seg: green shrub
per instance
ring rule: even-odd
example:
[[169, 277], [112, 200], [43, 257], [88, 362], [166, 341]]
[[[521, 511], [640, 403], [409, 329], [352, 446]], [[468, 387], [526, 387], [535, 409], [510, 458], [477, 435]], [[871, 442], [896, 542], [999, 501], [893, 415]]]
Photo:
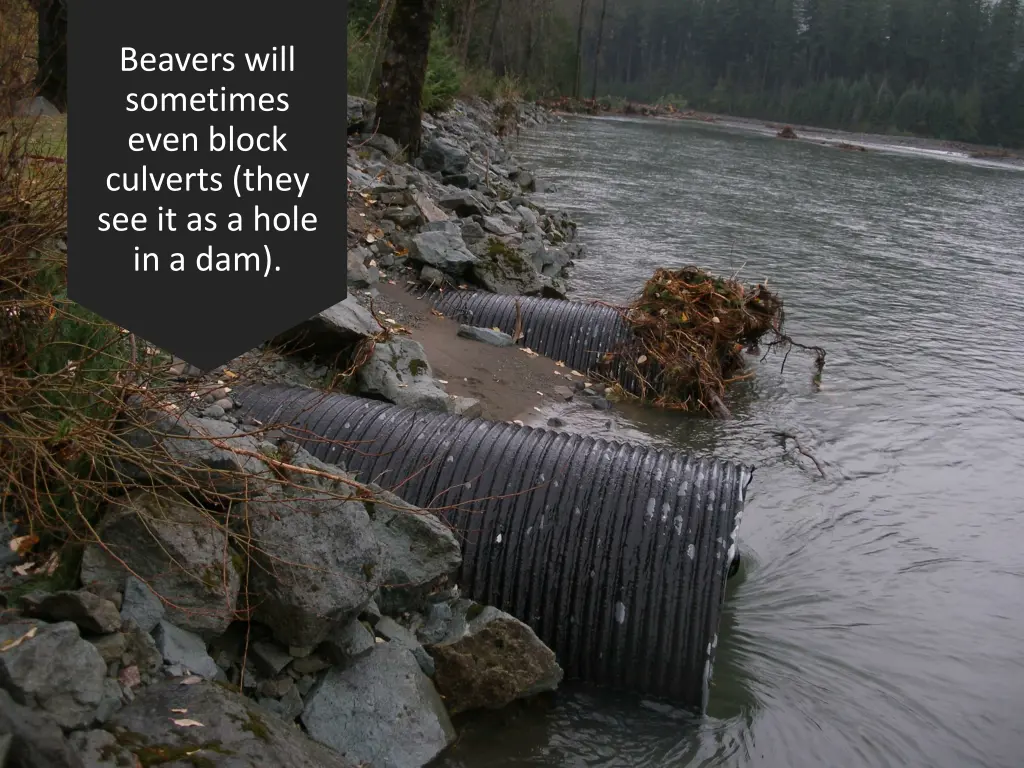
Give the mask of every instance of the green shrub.
[[353, 22], [349, 24], [347, 32], [347, 87], [349, 95], [373, 98], [376, 89], [375, 52], [375, 42], [373, 34], [367, 34]]
[[437, 29], [431, 37], [428, 65], [422, 99], [422, 109], [429, 113], [438, 113], [449, 109], [460, 92], [462, 75], [459, 65], [451, 51], [447, 37]]

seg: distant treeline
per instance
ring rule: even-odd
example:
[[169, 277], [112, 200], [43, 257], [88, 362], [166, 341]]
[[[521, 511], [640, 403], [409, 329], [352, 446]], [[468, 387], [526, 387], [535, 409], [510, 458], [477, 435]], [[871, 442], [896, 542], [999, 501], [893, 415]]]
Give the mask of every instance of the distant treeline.
[[[624, 98], [782, 121], [848, 129], [908, 133], [1006, 146], [1024, 146], [1024, 0], [437, 0], [438, 33], [461, 64], [516, 75], [538, 95]], [[350, 20], [368, 25], [386, 0], [349, 0]]]

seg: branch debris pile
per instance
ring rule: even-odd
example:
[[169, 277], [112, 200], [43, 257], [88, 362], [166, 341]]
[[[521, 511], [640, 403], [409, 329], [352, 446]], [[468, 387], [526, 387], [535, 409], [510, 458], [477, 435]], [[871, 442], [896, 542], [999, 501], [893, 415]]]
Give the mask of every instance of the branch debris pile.
[[662, 407], [727, 416], [728, 412], [723, 402], [727, 384], [747, 377], [744, 349], [755, 349], [764, 336], [772, 334], [778, 339], [783, 339], [783, 301], [763, 284], [747, 287], [734, 279], [717, 277], [695, 266], [677, 270], [659, 269], [645, 285], [641, 293], [622, 313], [637, 337], [637, 345], [605, 357], [606, 364], [623, 363], [641, 384], [641, 398]]

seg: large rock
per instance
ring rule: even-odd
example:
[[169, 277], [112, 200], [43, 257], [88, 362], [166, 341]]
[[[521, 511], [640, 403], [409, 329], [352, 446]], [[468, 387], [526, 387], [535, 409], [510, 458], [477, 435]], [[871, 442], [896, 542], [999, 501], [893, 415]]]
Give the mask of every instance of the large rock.
[[193, 674], [212, 680], [222, 676], [223, 674], [209, 655], [204, 641], [199, 636], [181, 629], [162, 619], [157, 625], [153, 632], [156, 645], [166, 664], [182, 667], [182, 676]]
[[410, 258], [417, 262], [431, 266], [453, 275], [463, 275], [478, 259], [467, 247], [461, 235], [456, 231], [424, 231], [413, 236]]
[[372, 122], [374, 109], [374, 105], [366, 100], [361, 98], [349, 95], [347, 98], [347, 133], [358, 133], [367, 125]]
[[50, 625], [33, 619], [0, 625], [0, 647], [5, 648], [0, 655], [0, 683], [19, 704], [43, 710], [65, 729], [79, 728], [91, 724], [104, 695], [104, 680], [107, 668], [98, 650], [80, 636], [77, 626], [69, 621]]
[[121, 625], [121, 616], [116, 606], [110, 601], [83, 590], [77, 591], [63, 591], [47, 594], [29, 594], [22, 600], [25, 614], [53, 622], [72, 621], [82, 630], [93, 633], [109, 633], [117, 631]]
[[331, 747], [353, 763], [371, 765], [375, 768], [417, 768], [428, 764], [453, 742], [456, 735], [443, 702], [409, 650], [392, 643], [382, 643], [346, 668], [333, 667], [307, 698], [301, 721], [312, 738]]
[[347, 251], [347, 285], [356, 288], [367, 288], [376, 283], [379, 276], [376, 269], [372, 269], [366, 265], [371, 259], [371, 253], [365, 248], [358, 247]]
[[372, 650], [376, 644], [374, 634], [361, 621], [352, 620], [326, 640], [322, 647], [328, 657], [337, 664], [344, 664]]
[[0, 764], [12, 768], [83, 768], [83, 763], [74, 749], [66, 742], [60, 727], [52, 717], [19, 704], [4, 690], [0, 688], [0, 734], [8, 735], [10, 739], [5, 756], [0, 755]]
[[497, 216], [484, 216], [482, 224], [485, 231], [489, 232], [495, 235], [502, 236], [510, 236], [515, 234], [517, 230]]
[[489, 207], [484, 201], [482, 197], [470, 191], [465, 191], [443, 196], [438, 201], [441, 207], [453, 211], [460, 217], [468, 217], [474, 215], [485, 215], [489, 213]]
[[450, 216], [445, 210], [434, 203], [432, 199], [422, 192], [417, 191], [412, 193], [412, 198], [415, 205], [420, 212], [424, 220], [428, 223], [442, 222], [450, 220]]
[[361, 392], [405, 407], [441, 411], [448, 410], [450, 398], [434, 378], [424, 350], [420, 343], [409, 339], [397, 337], [388, 342], [376, 344], [372, 356], [358, 371], [358, 383]]
[[421, 157], [425, 170], [429, 172], [440, 172], [444, 174], [457, 174], [463, 172], [469, 164], [470, 157], [467, 151], [450, 140], [442, 138], [435, 138], [428, 142], [421, 151]]
[[435, 682], [452, 714], [480, 708], [500, 708], [515, 700], [555, 689], [563, 679], [563, 671], [557, 663], [554, 653], [543, 644], [529, 627], [510, 615], [492, 607], [483, 607], [469, 600], [459, 600], [453, 607], [453, 615], [444, 639], [425, 648], [435, 660]]
[[474, 279], [487, 290], [494, 293], [510, 295], [532, 295], [540, 293], [543, 289], [543, 284], [531, 261], [515, 248], [495, 238], [491, 238], [477, 247], [480, 257], [477, 263], [473, 265], [472, 272]]
[[381, 332], [381, 327], [370, 313], [351, 296], [323, 311], [277, 336], [272, 342], [284, 350], [331, 356], [350, 348], [362, 341]]
[[382, 612], [397, 614], [402, 612], [421, 609], [429, 595], [447, 584], [461, 564], [461, 549], [458, 541], [450, 529], [431, 512], [414, 507], [376, 485], [370, 485], [375, 494], [374, 500], [365, 502], [376, 537], [381, 547], [381, 593], [379, 602]]
[[149, 587], [134, 576], [128, 576], [125, 583], [124, 594], [120, 616], [123, 621], [133, 620], [143, 632], [151, 632], [165, 614], [167, 609], [159, 598]]
[[163, 496], [147, 491], [135, 491], [109, 505], [98, 532], [111, 554], [122, 561], [158, 594], [168, 601], [167, 618], [184, 629], [208, 636], [222, 633], [232, 620], [240, 587], [238, 557], [225, 541], [226, 535], [204, 511], [168, 495]]
[[270, 489], [270, 496], [246, 504], [244, 514], [253, 543], [249, 582], [255, 618], [272, 630], [276, 639], [286, 646], [314, 647], [357, 615], [370, 602], [378, 584], [379, 549], [365, 505], [345, 498], [352, 495], [353, 489], [342, 481], [348, 478], [336, 468], [326, 465], [291, 443], [280, 446], [288, 463], [339, 478], [335, 482], [316, 476], [295, 474], [295, 487], [285, 484]]
[[[251, 766], [272, 766], [284, 768], [350, 768], [352, 764], [322, 745], [315, 743], [294, 726], [240, 694], [214, 683], [202, 682], [188, 686], [172, 680], [143, 689], [132, 703], [116, 714], [107, 724], [119, 743], [135, 755], [141, 765], [187, 768], [191, 766], [217, 766], [223, 768], [247, 768]], [[202, 725], [187, 725], [188, 720]]]
[[464, 325], [460, 325], [457, 334], [458, 336], [494, 346], [499, 347], [509, 347], [514, 345], [514, 341], [510, 335], [495, 329]]
[[76, 731], [69, 736], [68, 742], [80, 757], [86, 768], [117, 768], [138, 765], [136, 759], [128, 749], [118, 744], [117, 739], [113, 734], [105, 730], [96, 729], [89, 731]]
[[142, 466], [124, 462], [118, 468], [130, 479], [149, 481], [155, 476], [165, 482], [181, 485], [183, 476], [199, 487], [215, 493], [236, 496], [244, 492], [251, 477], [267, 471], [267, 467], [254, 455], [257, 443], [251, 437], [240, 434], [232, 424], [219, 420], [198, 417], [184, 411], [169, 412], [157, 409], [141, 409], [132, 411], [132, 422], [126, 434], [129, 447], [152, 457]]

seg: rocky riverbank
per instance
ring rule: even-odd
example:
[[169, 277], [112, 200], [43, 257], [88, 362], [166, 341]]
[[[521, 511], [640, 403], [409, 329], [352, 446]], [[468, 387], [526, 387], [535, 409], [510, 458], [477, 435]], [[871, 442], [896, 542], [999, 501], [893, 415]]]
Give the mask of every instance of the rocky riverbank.
[[171, 371], [195, 384], [196, 413], [231, 420], [231, 400], [213, 396], [248, 380], [347, 391], [402, 405], [505, 420], [526, 420], [549, 403], [563, 402], [587, 383], [582, 375], [537, 358], [519, 346], [470, 339], [457, 333], [465, 318], [444, 318], [411, 292], [415, 289], [486, 291], [501, 294], [564, 298], [572, 265], [587, 254], [584, 246], [576, 241], [576, 224], [566, 214], [549, 210], [532, 199], [533, 192], [553, 185], [516, 161], [508, 146], [515, 141], [498, 136], [561, 119], [536, 105], [520, 104], [517, 127], [510, 130], [501, 110], [485, 102], [459, 103], [446, 115], [424, 119], [424, 150], [411, 164], [391, 138], [374, 133], [372, 104], [350, 97], [348, 115], [348, 298], [207, 376], [180, 363]]
[[[478, 708], [492, 708], [557, 687], [563, 675], [557, 661], [527, 626], [507, 614], [460, 598], [453, 580], [461, 561], [459, 541], [439, 519], [374, 486], [365, 486], [288, 442], [183, 412], [139, 410], [140, 400], [131, 413], [145, 417], [125, 437], [143, 456], [148, 448], [171, 460], [165, 469], [150, 459], [124, 465], [117, 496], [101, 511], [94, 541], [83, 548], [75, 588], [54, 592], [32, 591], [12, 600], [0, 623], [0, 759], [0, 764], [44, 768], [141, 765], [418, 766], [428, 763], [456, 739], [450, 715]], [[153, 445], [153, 434], [172, 435]]]
[[[460, 104], [450, 114], [426, 122], [424, 153], [409, 165], [393, 142], [370, 131], [372, 106], [349, 100], [349, 298], [223, 367], [205, 374], [177, 361], [156, 374], [163, 387], [134, 386], [117, 437], [125, 448], [87, 542], [55, 554], [32, 552], [36, 538], [13, 520], [4, 552], [4, 610], [0, 617], [0, 764], [31, 768], [142, 766], [362, 766], [412, 768], [428, 764], [457, 738], [451, 717], [474, 709], [499, 707], [555, 689], [564, 676], [555, 656], [526, 625], [506, 613], [461, 598], [456, 580], [461, 561], [459, 540], [434, 512], [411, 507], [384, 489], [321, 462], [268, 426], [236, 416], [240, 383], [275, 381], [320, 389], [341, 389], [411, 407], [510, 419], [544, 397], [566, 400], [585, 387], [583, 377], [524, 352], [510, 337], [443, 317], [404, 289], [411, 284], [512, 294], [562, 296], [572, 260], [583, 257], [572, 221], [529, 200], [540, 181], [516, 163], [497, 134], [500, 120], [488, 104]], [[551, 120], [542, 109], [523, 107], [519, 126]]]

